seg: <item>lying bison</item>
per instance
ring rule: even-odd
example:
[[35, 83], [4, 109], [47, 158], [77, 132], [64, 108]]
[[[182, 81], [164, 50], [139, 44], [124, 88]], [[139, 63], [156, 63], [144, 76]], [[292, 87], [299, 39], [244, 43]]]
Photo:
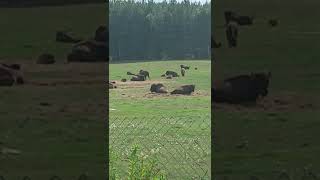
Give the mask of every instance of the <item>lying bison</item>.
[[139, 75], [137, 75], [131, 76], [133, 77], [129, 80], [134, 81], [145, 81], [145, 76], [141, 75], [137, 74]]
[[11, 86], [15, 84], [24, 84], [24, 80], [19, 70], [20, 69], [20, 65], [19, 64], [19, 69], [17, 69], [17, 64], [12, 65], [0, 64], [0, 86]]
[[68, 56], [68, 58], [67, 56], [68, 62], [105, 62], [109, 60], [108, 51], [108, 47], [107, 43], [93, 40], [89, 40], [87, 41], [81, 42], [73, 46], [72, 51]]
[[178, 73], [177, 73], [173, 71], [166, 71], [165, 75], [167, 76], [178, 77], [179, 77]]
[[193, 91], [194, 93], [195, 87], [195, 85], [184, 85], [180, 87], [171, 92], [171, 94], [175, 94], [190, 95]]
[[160, 83], [156, 84], [152, 84], [150, 90], [151, 92], [160, 93], [167, 93], [166, 89], [164, 85]]
[[212, 87], [212, 92], [213, 102], [237, 103], [256, 102], [259, 96], [263, 97], [267, 96], [268, 92], [269, 81], [271, 77], [271, 73], [270, 72], [266, 73], [253, 73], [249, 75], [241, 75], [224, 80], [221, 84], [215, 84], [213, 88]]
[[56, 40], [57, 42], [72, 43], [77, 43], [83, 40], [80, 38], [75, 37], [74, 35], [69, 32], [59, 31], [57, 32], [56, 33]]

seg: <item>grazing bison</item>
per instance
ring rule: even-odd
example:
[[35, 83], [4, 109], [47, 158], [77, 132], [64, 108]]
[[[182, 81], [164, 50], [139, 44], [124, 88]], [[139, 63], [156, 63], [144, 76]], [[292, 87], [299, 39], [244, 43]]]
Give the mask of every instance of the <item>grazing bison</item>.
[[55, 63], [55, 59], [54, 55], [46, 53], [45, 54], [41, 54], [38, 58], [36, 63], [39, 64], [53, 64]]
[[240, 16], [235, 13], [236, 12], [229, 11], [225, 11], [224, 16], [225, 14], [225, 18], [226, 24], [228, 24], [233, 21], [237, 23], [237, 24], [241, 26], [248, 25], [252, 25], [253, 23], [254, 17], [246, 16]]
[[183, 68], [181, 68], [181, 74], [184, 78], [185, 74], [185, 69]]
[[253, 73], [249, 75], [241, 75], [224, 80], [220, 85], [216, 84], [212, 89], [212, 93], [213, 101], [216, 102], [237, 103], [248, 102], [256, 102], [257, 98], [260, 96], [264, 97], [267, 96], [268, 92], [269, 81], [271, 77], [271, 73], [267, 73]]
[[18, 67], [16, 66], [8, 65], [4, 64], [0, 64], [0, 86], [11, 86], [15, 84], [24, 84], [24, 80], [20, 72], [16, 68]]
[[228, 44], [230, 48], [235, 47], [237, 46], [237, 42], [238, 30], [237, 24], [233, 21], [230, 21], [227, 26], [226, 31], [226, 35], [228, 43]]
[[164, 85], [160, 83], [156, 84], [152, 84], [150, 90], [151, 92], [160, 93], [167, 93], [166, 89]]
[[190, 66], [182, 65], [180, 65], [180, 68], [182, 68], [186, 70], [190, 69]]
[[177, 73], [173, 71], [166, 71], [165, 75], [166, 73], [166, 76], [179, 77], [178, 73]]
[[137, 74], [139, 75], [136, 75], [132, 76], [131, 81], [145, 81], [145, 76], [141, 75]]
[[70, 32], [67, 32], [60, 31], [56, 32], [56, 40], [57, 42], [72, 43], [77, 43], [81, 41], [82, 41], [82, 39], [74, 37]]
[[139, 75], [143, 75], [146, 80], [148, 76], [149, 80], [150, 79], [149, 72], [144, 70], [140, 70], [139, 73]]
[[190, 95], [193, 91], [194, 93], [195, 87], [195, 85], [184, 85], [180, 87], [171, 92], [171, 94], [177, 94]]

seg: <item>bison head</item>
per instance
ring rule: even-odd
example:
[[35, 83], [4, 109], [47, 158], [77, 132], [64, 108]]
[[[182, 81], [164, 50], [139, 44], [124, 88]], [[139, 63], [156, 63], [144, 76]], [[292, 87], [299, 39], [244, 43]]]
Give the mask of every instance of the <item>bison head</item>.
[[269, 81], [271, 77], [271, 72], [267, 72], [269, 73], [251, 73], [251, 79], [253, 83], [254, 87], [256, 90], [258, 95], [265, 96], [267, 96], [268, 92]]

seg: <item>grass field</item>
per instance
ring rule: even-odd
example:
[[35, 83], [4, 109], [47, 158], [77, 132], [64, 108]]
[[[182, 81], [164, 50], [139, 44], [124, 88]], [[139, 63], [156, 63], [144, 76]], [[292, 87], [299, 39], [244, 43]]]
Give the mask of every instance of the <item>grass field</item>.
[[[317, 9], [320, 3], [314, 0], [300, 1], [291, 1], [287, 0], [281, 1], [245, 0], [240, 1], [232, 0], [216, 1], [213, 11], [215, 28], [213, 29], [215, 38], [224, 44], [223, 48], [215, 50], [214, 75], [214, 81], [238, 74], [270, 70], [272, 74], [269, 97], [265, 100], [266, 104], [260, 103], [261, 107], [251, 107], [217, 106], [214, 110], [214, 122], [217, 133], [216, 148], [213, 165], [215, 177], [229, 176], [233, 179], [248, 179], [251, 174], [264, 179], [275, 179], [280, 170], [286, 170], [296, 178], [301, 178], [304, 167], [311, 167], [315, 173], [320, 173], [318, 153], [320, 145], [317, 139], [319, 135], [320, 100], [318, 95], [320, 87], [319, 81], [320, 77], [319, 70], [320, 24], [316, 23], [320, 13]], [[250, 27], [241, 27], [239, 34], [239, 47], [232, 49], [226, 48], [225, 31], [217, 26], [224, 24], [223, 11], [230, 9], [244, 15], [257, 15], [256, 24]], [[267, 18], [279, 18], [281, 24], [275, 28], [268, 27]], [[244, 141], [248, 144], [246, 148], [239, 148]]]
[[[0, 52], [1, 62], [21, 64], [25, 78], [26, 84], [21, 86], [7, 87], [0, 87], [1, 100], [0, 105], [0, 149], [11, 148], [22, 152], [17, 155], [0, 153], [0, 174], [9, 179], [16, 179], [26, 175], [34, 179], [49, 179], [52, 175], [57, 175], [64, 179], [75, 179], [83, 173], [87, 173], [93, 179], [105, 179], [105, 141], [106, 97], [105, 93], [106, 69], [107, 64], [102, 63], [92, 64], [63, 64], [66, 60], [66, 53], [70, 50], [71, 44], [61, 44], [55, 42], [55, 31], [61, 29], [70, 28], [77, 34], [85, 38], [92, 37], [96, 28], [102, 24], [106, 24], [106, 5], [77, 5], [75, 6], [24, 8], [1, 8], [0, 15], [1, 32]], [[35, 61], [39, 54], [44, 52], [53, 53], [56, 57], [57, 63], [52, 65], [36, 65]]]
[[[134, 144], [138, 144], [143, 150], [144, 154], [149, 154], [155, 149], [161, 149], [159, 153], [151, 155], [158, 160], [161, 169], [167, 173], [170, 179], [187, 179], [193, 176], [197, 177], [202, 176], [207, 179], [210, 172], [211, 153], [210, 146], [210, 127], [211, 123], [210, 118], [211, 107], [210, 98], [210, 79], [211, 69], [209, 60], [197, 61], [162, 61], [144, 62], [109, 64], [110, 77], [110, 81], [116, 81], [117, 88], [110, 90], [109, 94], [110, 122], [110, 145], [118, 152], [126, 152]], [[183, 84], [195, 84], [195, 92], [191, 95], [159, 95], [150, 93], [150, 87], [152, 83], [163, 83], [167, 88], [169, 92]], [[151, 79], [143, 82], [120, 82], [121, 78], [131, 79], [127, 74], [128, 71], [135, 73], [141, 69], [149, 71]], [[187, 70], [185, 77], [180, 77], [172, 79], [166, 79], [160, 76], [168, 70], [172, 70], [180, 73], [180, 64], [190, 65], [190, 70]], [[203, 173], [209, 169], [207, 176]], [[193, 69], [197, 66], [197, 70]]]

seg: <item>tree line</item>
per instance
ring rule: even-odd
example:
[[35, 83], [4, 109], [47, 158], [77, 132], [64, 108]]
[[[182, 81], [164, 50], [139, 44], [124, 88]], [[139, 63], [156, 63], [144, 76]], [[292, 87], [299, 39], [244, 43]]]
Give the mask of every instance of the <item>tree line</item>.
[[107, 0], [0, 0], [0, 7], [14, 7], [12, 8], [20, 7], [26, 7], [43, 6], [59, 6], [63, 5], [82, 4], [101, 3], [107, 3]]
[[145, 1], [123, 0], [111, 0], [109, 3], [109, 54], [112, 60], [148, 60], [171, 59], [202, 59], [210, 57], [211, 18], [211, 3], [192, 3], [188, 0], [181, 2], [174, 0], [167, 2], [165, 1], [157, 3], [152, 0]]

